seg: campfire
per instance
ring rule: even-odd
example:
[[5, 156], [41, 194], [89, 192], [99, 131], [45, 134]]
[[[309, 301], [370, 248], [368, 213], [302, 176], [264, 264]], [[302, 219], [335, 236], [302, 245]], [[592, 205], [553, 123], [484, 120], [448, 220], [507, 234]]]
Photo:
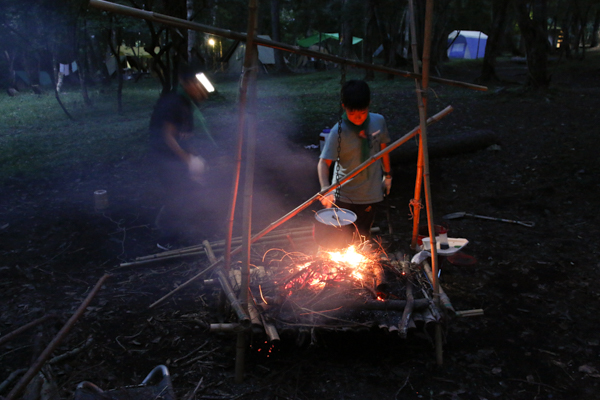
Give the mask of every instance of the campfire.
[[[299, 336], [308, 331], [311, 342], [315, 340], [314, 330], [368, 330], [375, 328], [406, 337], [410, 328], [424, 327], [430, 322], [441, 322], [444, 314], [434, 307], [432, 289], [423, 266], [412, 265], [403, 254], [386, 254], [381, 248], [375, 251], [365, 244], [355, 244], [343, 249], [328, 251], [320, 251], [314, 256], [277, 249], [267, 250], [261, 260], [251, 269], [249, 314], [256, 333], [264, 329], [271, 342], [279, 339], [279, 332], [294, 332]], [[233, 267], [229, 274], [234, 288], [239, 287], [241, 272]], [[219, 330], [215, 323], [214, 330]]]

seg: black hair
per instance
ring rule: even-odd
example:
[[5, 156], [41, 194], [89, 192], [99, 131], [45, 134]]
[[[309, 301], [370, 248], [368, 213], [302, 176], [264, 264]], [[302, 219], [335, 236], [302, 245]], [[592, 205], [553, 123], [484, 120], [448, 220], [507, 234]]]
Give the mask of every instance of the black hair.
[[350, 110], [363, 110], [370, 106], [370, 89], [367, 83], [362, 80], [350, 80], [345, 82], [341, 90], [341, 101], [346, 108]]
[[178, 77], [180, 81], [185, 82], [193, 81], [197, 80], [196, 75], [197, 71], [189, 65], [182, 63], [178, 68]]

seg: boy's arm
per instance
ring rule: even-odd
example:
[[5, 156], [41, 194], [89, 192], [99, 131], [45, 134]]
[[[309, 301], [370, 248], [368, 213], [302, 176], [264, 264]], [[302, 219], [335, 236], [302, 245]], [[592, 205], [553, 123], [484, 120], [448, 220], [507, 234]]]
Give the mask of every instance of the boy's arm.
[[[382, 160], [384, 173], [391, 173], [391, 165], [390, 161], [389, 152], [382, 157]], [[383, 143], [381, 143], [380, 146], [380, 151], [385, 149], [387, 146], [387, 144]]]
[[[320, 186], [322, 190], [330, 186], [329, 174], [332, 161], [326, 159], [320, 158], [317, 167]], [[334, 197], [333, 192], [321, 198], [320, 200], [324, 207], [328, 208], [332, 207]]]
[[[386, 153], [382, 158], [384, 176], [382, 182], [383, 189], [386, 195], [389, 195], [391, 188], [392, 181], [391, 170], [391, 165], [390, 160], [389, 153]], [[380, 150], [386, 149], [387, 144], [382, 143], [380, 146]]]
[[329, 176], [330, 170], [330, 166], [333, 160], [329, 160], [320, 158], [318, 164], [318, 176], [321, 189], [321, 190], [325, 188], [330, 186]]

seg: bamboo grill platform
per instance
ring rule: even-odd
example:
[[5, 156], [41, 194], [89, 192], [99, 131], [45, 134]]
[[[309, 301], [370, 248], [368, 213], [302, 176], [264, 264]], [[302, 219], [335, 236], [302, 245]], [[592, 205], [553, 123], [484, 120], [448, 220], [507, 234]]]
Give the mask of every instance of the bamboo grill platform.
[[[249, 288], [248, 321], [220, 324], [211, 324], [211, 331], [238, 333], [247, 329], [256, 335], [264, 335], [272, 344], [280, 340], [280, 333], [285, 333], [285, 337], [295, 336], [297, 344], [302, 345], [314, 340], [314, 331], [323, 330], [340, 332], [377, 330], [396, 335], [400, 338], [407, 338], [412, 330], [423, 331], [428, 338], [427, 327], [431, 324], [446, 324], [450, 316], [461, 316], [454, 309], [448, 297], [442, 292], [439, 307], [435, 305], [431, 280], [431, 269], [428, 263], [411, 264], [402, 253], [386, 255], [382, 253], [370, 258], [361, 279], [352, 278], [350, 269], [318, 256], [313, 257], [298, 253], [283, 253], [279, 250], [267, 252], [261, 264], [257, 263], [251, 271]], [[228, 282], [223, 288], [226, 293], [230, 290], [237, 292], [241, 286], [241, 270], [232, 267], [228, 275]], [[236, 299], [236, 293], [230, 293], [226, 297]], [[215, 284], [215, 280], [206, 280], [205, 284]]]

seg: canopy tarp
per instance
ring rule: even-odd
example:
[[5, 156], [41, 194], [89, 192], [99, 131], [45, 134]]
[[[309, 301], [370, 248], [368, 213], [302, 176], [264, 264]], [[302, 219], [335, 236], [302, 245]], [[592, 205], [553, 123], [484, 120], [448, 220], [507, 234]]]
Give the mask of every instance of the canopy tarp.
[[[146, 51], [143, 47], [131, 47], [123, 45], [121, 45], [120, 48], [120, 56], [126, 56], [141, 57], [152, 58], [151, 54]], [[155, 49], [155, 53], [158, 54], [161, 48], [157, 47]]]
[[[339, 41], [339, 33], [319, 33], [303, 39], [298, 39], [297, 44], [301, 47], [307, 48], [311, 46], [321, 42], [328, 39], [334, 39]], [[352, 37], [352, 44], [354, 45], [361, 42], [364, 39], [356, 37]]]

